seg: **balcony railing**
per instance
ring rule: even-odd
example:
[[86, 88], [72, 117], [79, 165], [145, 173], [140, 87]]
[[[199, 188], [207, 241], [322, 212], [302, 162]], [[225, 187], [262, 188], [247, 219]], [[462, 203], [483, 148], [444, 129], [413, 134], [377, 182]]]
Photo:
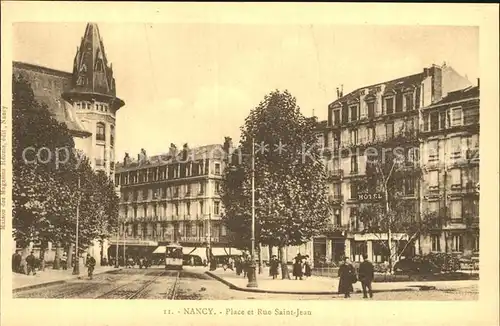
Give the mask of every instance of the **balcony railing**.
[[341, 203], [343, 200], [343, 195], [335, 194], [336, 195], [332, 195], [328, 196], [328, 200], [332, 203]]
[[343, 170], [339, 169], [335, 169], [333, 170], [328, 170], [327, 173], [327, 177], [333, 179], [338, 179], [343, 177]]
[[466, 154], [467, 161], [468, 160], [475, 161], [479, 161], [479, 149], [477, 148], [473, 149], [467, 149]]

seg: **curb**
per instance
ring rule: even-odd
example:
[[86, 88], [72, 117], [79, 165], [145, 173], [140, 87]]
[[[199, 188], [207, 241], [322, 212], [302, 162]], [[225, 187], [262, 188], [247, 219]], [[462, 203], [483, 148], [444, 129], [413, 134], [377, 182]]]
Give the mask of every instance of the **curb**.
[[[81, 276], [78, 276], [74, 277], [62, 280], [51, 281], [30, 285], [25, 286], [12, 289], [12, 293], [17, 293], [23, 291], [35, 289], [47, 286], [61, 284], [69, 280], [76, 279], [80, 279], [83, 277]], [[115, 269], [98, 273], [94, 274], [95, 275], [106, 274], [118, 271], [119, 271], [123, 268], [118, 268], [120, 269]]]
[[[246, 292], [262, 293], [279, 294], [309, 295], [341, 295], [336, 291], [311, 291], [307, 292], [301, 291], [287, 291], [271, 290], [267, 290], [255, 288], [245, 288], [239, 287], [221, 277], [214, 274], [208, 271], [204, 272], [209, 276], [228, 286], [230, 289], [235, 290]], [[394, 292], [400, 292], [423, 291], [427, 291], [437, 289], [433, 286], [417, 286], [419, 285], [411, 287], [387, 290], [372, 290], [373, 293]], [[354, 293], [363, 293], [359, 289], [358, 291], [354, 291]]]

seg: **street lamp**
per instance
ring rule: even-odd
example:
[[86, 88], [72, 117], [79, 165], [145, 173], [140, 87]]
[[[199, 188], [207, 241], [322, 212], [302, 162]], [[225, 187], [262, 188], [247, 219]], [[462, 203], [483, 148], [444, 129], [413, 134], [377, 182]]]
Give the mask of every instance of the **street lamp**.
[[255, 255], [255, 156], [255, 143], [252, 137], [252, 151], [251, 155], [252, 161], [252, 166], [251, 170], [252, 176], [251, 180], [252, 192], [252, 220], [251, 243], [251, 260], [248, 273], [249, 277], [249, 281], [248, 282], [247, 287], [258, 287], [256, 276]]
[[[117, 224], [117, 229], [116, 248], [116, 257], [115, 261], [114, 268], [119, 268], [119, 244], [120, 226], [120, 219], [118, 215]], [[120, 187], [119, 185], [117, 188], [117, 194], [119, 199], [121, 198], [121, 194]]]
[[80, 177], [78, 174], [78, 188], [76, 212], [76, 227], [75, 256], [75, 260], [72, 274], [74, 275], [78, 275], [80, 274], [79, 265], [80, 262], [79, 257], [79, 216], [80, 196], [81, 196], [80, 191]]

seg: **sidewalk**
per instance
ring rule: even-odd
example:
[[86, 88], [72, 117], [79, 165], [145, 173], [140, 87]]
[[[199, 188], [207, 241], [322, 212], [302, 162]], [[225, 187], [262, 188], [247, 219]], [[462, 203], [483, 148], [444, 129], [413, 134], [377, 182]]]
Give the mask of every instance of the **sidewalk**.
[[[45, 271], [37, 271], [36, 275], [29, 275], [14, 273], [12, 273], [12, 286], [13, 292], [29, 289], [51, 284], [57, 284], [62, 283], [67, 280], [82, 278], [87, 277], [87, 269], [80, 265], [80, 276], [72, 275], [72, 269], [64, 270], [55, 270], [51, 268], [46, 268]], [[115, 268], [112, 266], [96, 266], [94, 270], [94, 275], [110, 272], [115, 270], [119, 270], [122, 268]]]
[[[282, 280], [280, 275], [278, 279], [274, 280], [269, 276], [269, 272], [266, 267], [262, 274], [257, 274], [257, 278], [258, 288], [247, 288], [248, 279], [230, 270], [225, 271], [220, 268], [214, 271], [205, 272], [212, 277], [227, 285], [232, 289], [250, 292], [275, 293], [292, 294], [337, 294], [339, 278], [333, 278], [317, 276], [312, 276], [303, 280], [286, 280]], [[478, 285], [478, 281], [433, 281], [429, 282], [402, 282], [372, 283], [373, 293], [382, 292], [399, 292], [404, 291], [435, 290], [444, 290], [473, 287]], [[362, 292], [361, 283], [358, 282], [353, 285], [354, 292]]]

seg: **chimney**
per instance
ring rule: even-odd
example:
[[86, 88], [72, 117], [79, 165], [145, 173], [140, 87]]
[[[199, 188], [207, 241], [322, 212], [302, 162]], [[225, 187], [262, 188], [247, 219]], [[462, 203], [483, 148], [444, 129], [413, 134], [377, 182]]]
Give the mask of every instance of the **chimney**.
[[233, 145], [232, 138], [230, 137], [225, 137], [223, 148], [225, 153], [231, 153], [233, 149]]
[[477, 87], [480, 87], [480, 78], [477, 78]]
[[431, 91], [431, 99], [432, 103], [434, 103], [442, 99], [442, 68], [436, 65], [432, 65], [432, 67], [428, 70], [432, 79], [431, 84], [432, 82]]
[[123, 159], [124, 166], [127, 166], [128, 165], [130, 160], [129, 153], [125, 153], [124, 160]]
[[338, 86], [336, 89], [337, 97], [338, 100], [340, 97], [340, 92]]
[[186, 142], [183, 146], [182, 156], [182, 160], [184, 160], [184, 162], [187, 158], [189, 148], [187, 143]]
[[176, 156], [177, 152], [177, 149], [175, 144], [171, 143], [170, 146], [169, 150], [169, 154], [171, 157]]
[[340, 93], [340, 97], [343, 97], [343, 83], [341, 86]]

